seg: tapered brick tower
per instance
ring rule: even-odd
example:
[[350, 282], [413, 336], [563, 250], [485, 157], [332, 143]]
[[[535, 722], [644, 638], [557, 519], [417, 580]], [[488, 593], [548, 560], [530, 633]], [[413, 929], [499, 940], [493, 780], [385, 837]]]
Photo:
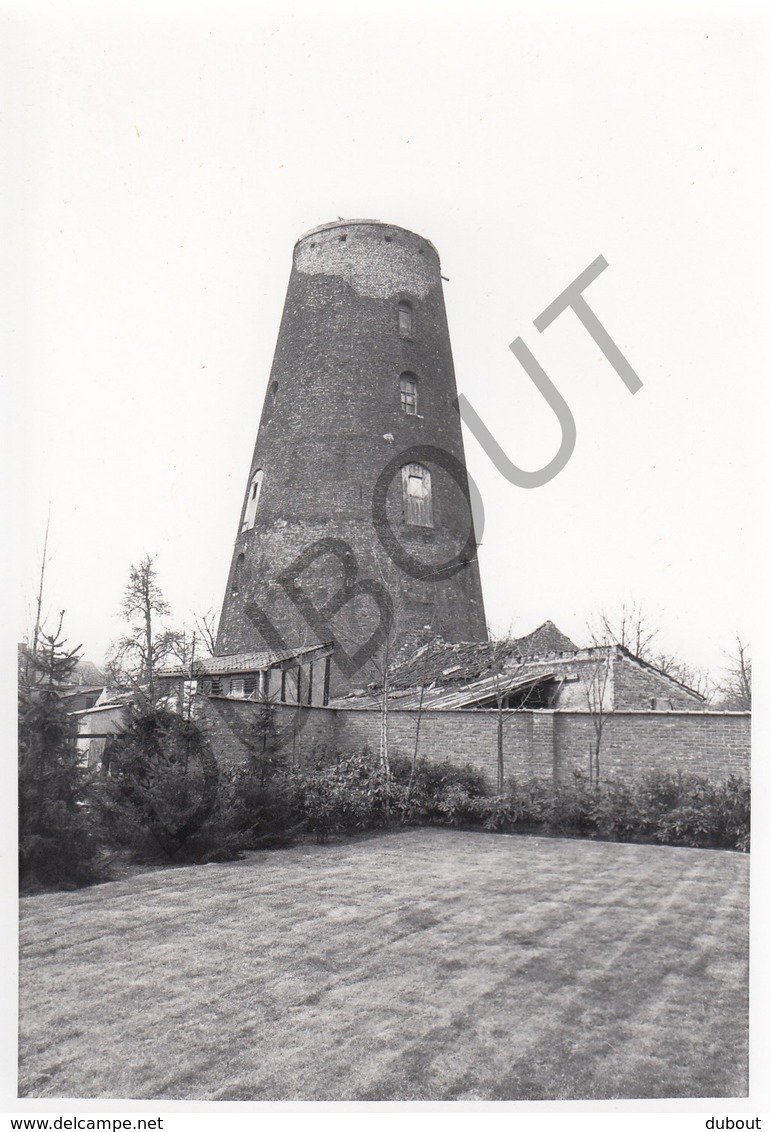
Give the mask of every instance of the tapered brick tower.
[[437, 252], [429, 240], [399, 227], [367, 219], [325, 224], [303, 235], [296, 245], [278, 341], [242, 506], [216, 649], [224, 654], [334, 640], [333, 693], [375, 680], [386, 646], [391, 657], [404, 641], [427, 629], [451, 641], [488, 639], [459, 418], [455, 405], [456, 387]]

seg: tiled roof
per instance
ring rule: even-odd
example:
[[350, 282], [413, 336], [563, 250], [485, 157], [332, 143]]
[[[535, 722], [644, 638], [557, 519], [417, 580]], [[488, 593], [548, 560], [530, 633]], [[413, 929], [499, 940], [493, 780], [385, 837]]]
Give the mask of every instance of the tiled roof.
[[[331, 645], [314, 644], [305, 646], [298, 646], [281, 651], [264, 650], [196, 659], [193, 664], [193, 677], [199, 676], [260, 672], [284, 661], [299, 658], [320, 650], [331, 650]], [[190, 666], [178, 665], [162, 669], [158, 674], [159, 678], [190, 677]]]

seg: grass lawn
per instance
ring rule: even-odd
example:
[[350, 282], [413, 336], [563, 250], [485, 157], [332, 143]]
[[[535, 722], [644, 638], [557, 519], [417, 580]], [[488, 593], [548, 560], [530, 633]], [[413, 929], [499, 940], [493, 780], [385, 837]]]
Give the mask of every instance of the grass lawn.
[[418, 829], [337, 844], [251, 854], [244, 862], [156, 871], [74, 893], [30, 897], [21, 902], [20, 1096], [92, 1097], [224, 1100], [479, 1100], [742, 1096], [747, 1090], [747, 857], [725, 852]]

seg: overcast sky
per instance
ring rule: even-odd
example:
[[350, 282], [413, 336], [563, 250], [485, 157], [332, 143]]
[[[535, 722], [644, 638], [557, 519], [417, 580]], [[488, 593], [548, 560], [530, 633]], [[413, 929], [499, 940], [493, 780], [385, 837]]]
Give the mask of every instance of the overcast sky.
[[[757, 614], [757, 481], [767, 404], [759, 327], [767, 317], [766, 234], [757, 231], [769, 191], [761, 75], [768, 62], [759, 7], [747, 5], [343, 5], [242, 6], [205, 4], [5, 6], [11, 188], [9, 203], [11, 253], [18, 269], [4, 299], [5, 353], [10, 370], [11, 522], [19, 569], [11, 604], [16, 637], [28, 628], [49, 502], [51, 531], [46, 607], [65, 610], [68, 635], [96, 662], [121, 628], [117, 610], [131, 563], [152, 552], [178, 626], [221, 602], [296, 239], [307, 228], [339, 217], [378, 217], [428, 236], [440, 252], [458, 383], [515, 463], [536, 469], [552, 458], [560, 439], [556, 420], [507, 347], [521, 335], [570, 405], [579, 430], [575, 454], [555, 480], [529, 492], [506, 483], [468, 431], [467, 458], [487, 513], [479, 559], [491, 628], [525, 633], [549, 617], [581, 644], [592, 615], [636, 599], [662, 624], [661, 646], [715, 670], [736, 631], [752, 640]], [[532, 320], [600, 254], [610, 265], [585, 295], [644, 383], [633, 397], [570, 311], [539, 335]]]

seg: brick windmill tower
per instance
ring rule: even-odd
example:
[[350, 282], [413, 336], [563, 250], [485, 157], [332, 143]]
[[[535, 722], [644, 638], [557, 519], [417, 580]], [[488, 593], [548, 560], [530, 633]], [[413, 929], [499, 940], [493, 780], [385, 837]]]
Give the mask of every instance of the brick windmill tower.
[[456, 388], [437, 251], [427, 239], [402, 228], [370, 219], [329, 223], [307, 232], [296, 244], [276, 350], [243, 501], [217, 641], [218, 655], [334, 641], [333, 693], [364, 685], [376, 678], [376, 666], [417, 633], [431, 632], [451, 641], [488, 639], [459, 417], [454, 405]]

